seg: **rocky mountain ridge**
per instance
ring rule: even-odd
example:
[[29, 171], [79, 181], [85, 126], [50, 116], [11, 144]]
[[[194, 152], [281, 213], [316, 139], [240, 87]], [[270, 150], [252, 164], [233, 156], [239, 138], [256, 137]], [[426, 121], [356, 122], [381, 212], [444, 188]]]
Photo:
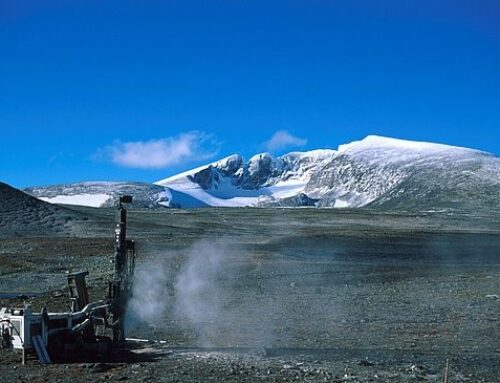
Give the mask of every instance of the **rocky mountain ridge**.
[[344, 208], [368, 207], [396, 209], [434, 209], [488, 207], [497, 206], [500, 199], [500, 158], [492, 154], [470, 149], [438, 144], [402, 140], [377, 136], [369, 136], [362, 140], [339, 146], [338, 150], [324, 149], [301, 152], [293, 152], [277, 157], [265, 152], [255, 155], [247, 161], [239, 154], [234, 154], [220, 160], [158, 181], [153, 184], [129, 182], [95, 182], [32, 188], [24, 189], [30, 194], [49, 202], [110, 206], [117, 195], [127, 193], [135, 196], [136, 207], [149, 208], [179, 207], [184, 208], [213, 207], [234, 207], [251, 206], [255, 207], [278, 206], [295, 207], [310, 206]]

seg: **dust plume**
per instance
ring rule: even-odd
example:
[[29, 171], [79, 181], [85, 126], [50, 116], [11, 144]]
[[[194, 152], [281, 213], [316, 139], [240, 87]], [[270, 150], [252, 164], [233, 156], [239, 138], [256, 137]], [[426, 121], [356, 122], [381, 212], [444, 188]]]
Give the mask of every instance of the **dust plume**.
[[133, 329], [140, 325], [146, 325], [154, 329], [163, 329], [167, 334], [172, 327], [181, 327], [185, 333], [195, 337], [194, 341], [200, 346], [226, 346], [230, 345], [261, 346], [272, 342], [278, 314], [276, 302], [260, 300], [252, 286], [241, 293], [241, 275], [250, 271], [237, 259], [245, 259], [248, 255], [242, 247], [223, 239], [213, 241], [205, 239], [197, 242], [187, 249], [171, 252], [164, 252], [149, 261], [138, 266], [134, 279], [133, 296], [129, 304], [127, 318], [128, 327]]

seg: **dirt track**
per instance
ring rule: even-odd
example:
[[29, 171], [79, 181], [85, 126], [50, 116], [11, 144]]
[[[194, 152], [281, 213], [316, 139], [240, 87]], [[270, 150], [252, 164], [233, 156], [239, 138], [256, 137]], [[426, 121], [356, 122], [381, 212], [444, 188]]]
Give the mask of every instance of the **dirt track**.
[[[441, 214], [386, 214], [370, 212], [338, 212], [330, 210], [212, 209], [199, 211], [131, 212], [130, 229], [140, 248], [137, 277], [137, 300], [143, 304], [148, 301], [139, 288], [149, 281], [156, 287], [162, 304], [153, 308], [153, 314], [130, 310], [130, 337], [165, 340], [165, 344], [132, 342], [129, 352], [116, 352], [112, 359], [101, 363], [81, 363], [41, 367], [32, 359], [26, 367], [17, 365], [20, 356], [0, 350], [0, 373], [10, 381], [100, 381], [104, 380], [159, 381], [441, 381], [446, 358], [451, 360], [450, 381], [500, 381], [500, 298], [500, 236], [497, 218]], [[1, 241], [0, 256], [1, 265], [0, 292], [45, 292], [40, 296], [29, 299], [35, 308], [45, 305], [50, 309], [65, 307], [64, 274], [82, 268], [91, 270], [91, 295], [96, 298], [103, 294], [112, 248], [112, 212], [80, 208], [78, 213], [90, 215], [89, 226], [79, 237], [9, 238]], [[194, 274], [203, 287], [193, 292], [183, 284]], [[20, 303], [15, 299], [0, 299], [0, 305]]]

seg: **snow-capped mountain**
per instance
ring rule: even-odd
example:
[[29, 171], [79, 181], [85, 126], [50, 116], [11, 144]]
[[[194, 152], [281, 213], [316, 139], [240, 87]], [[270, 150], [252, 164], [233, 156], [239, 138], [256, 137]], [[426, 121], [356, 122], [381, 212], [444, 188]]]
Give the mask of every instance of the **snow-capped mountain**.
[[439, 144], [411, 141], [375, 136], [369, 136], [362, 140], [339, 146], [338, 150], [318, 150], [306, 152], [293, 152], [280, 157], [274, 157], [268, 153], [258, 154], [245, 163], [240, 155], [233, 155], [217, 162], [159, 181], [155, 183], [187, 194], [212, 206], [298, 206], [349, 207], [377, 206], [399, 208], [446, 208], [470, 206], [475, 198], [480, 206], [497, 206], [500, 199], [500, 158], [488, 153], [470, 149]]
[[401, 140], [375, 136], [368, 136], [364, 140], [340, 146], [336, 157], [319, 172], [313, 175], [304, 191], [310, 198], [320, 198], [319, 206], [352, 207], [369, 206], [402, 207], [458, 207], [469, 199], [482, 196], [478, 202], [482, 204], [491, 204], [498, 205], [500, 194], [500, 159], [491, 154], [475, 150], [445, 145]]
[[118, 194], [133, 194], [136, 207], [180, 207], [184, 208], [214, 206], [219, 207], [308, 206], [331, 207], [375, 207], [404, 209], [483, 208], [496, 208], [500, 199], [500, 158], [488, 153], [475, 150], [438, 144], [409, 141], [375, 136], [369, 136], [362, 140], [339, 146], [337, 150], [326, 149], [303, 152], [292, 152], [276, 158], [268, 153], [260, 153], [245, 161], [240, 155], [235, 154], [217, 161], [150, 184], [126, 182], [122, 183], [96, 182], [25, 189], [26, 192], [49, 202], [77, 204], [96, 206], [111, 206]]
[[[211, 206], [227, 207], [240, 206], [262, 206], [280, 204], [301, 195], [311, 176], [328, 163], [337, 153], [332, 150], [317, 150], [306, 152], [293, 152], [280, 157], [274, 157], [268, 153], [262, 153], [254, 156], [246, 163], [240, 155], [235, 154], [211, 164], [158, 181], [156, 184], [187, 194]], [[311, 205], [309, 199], [304, 195], [301, 205]]]

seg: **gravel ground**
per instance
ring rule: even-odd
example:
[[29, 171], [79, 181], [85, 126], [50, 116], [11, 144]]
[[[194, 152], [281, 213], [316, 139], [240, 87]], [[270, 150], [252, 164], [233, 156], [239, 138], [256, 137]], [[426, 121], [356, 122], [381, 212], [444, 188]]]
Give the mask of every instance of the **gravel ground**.
[[[340, 211], [307, 209], [290, 210], [256, 209], [208, 209], [204, 210], [151, 212], [136, 211], [130, 212], [130, 231], [139, 246], [134, 300], [129, 311], [129, 336], [165, 342], [128, 342], [129, 349], [116, 349], [110, 359], [100, 361], [42, 366], [32, 357], [26, 366], [19, 365], [20, 355], [7, 350], [0, 350], [0, 374], [5, 381], [56, 382], [80, 381], [221, 382], [281, 382], [285, 381], [384, 382], [442, 381], [446, 359], [450, 361], [450, 382], [500, 382], [500, 250], [499, 222], [497, 217], [480, 217], [449, 213], [393, 213]], [[90, 293], [94, 299], [102, 297], [111, 267], [113, 216], [112, 210], [75, 209], [75, 214], [88, 217], [88, 226], [68, 237], [58, 234], [40, 237], [12, 236], [0, 241], [0, 306], [21, 304], [24, 298], [36, 309], [46, 306], [51, 310], [66, 308], [68, 300], [64, 285], [65, 273], [84, 269], [91, 270]], [[31, 297], [15, 298], [21, 291]]]

